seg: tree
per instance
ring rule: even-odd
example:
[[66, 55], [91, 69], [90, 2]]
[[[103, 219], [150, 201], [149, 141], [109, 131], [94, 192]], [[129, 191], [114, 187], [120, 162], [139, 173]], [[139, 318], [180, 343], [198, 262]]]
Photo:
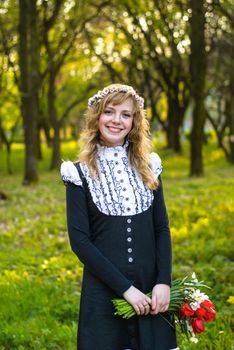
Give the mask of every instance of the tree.
[[[233, 31], [234, 27], [234, 17], [231, 4], [229, 1], [221, 2], [216, 0], [210, 5], [209, 28], [210, 35], [208, 39], [210, 44], [210, 48], [209, 52], [208, 61], [207, 78], [208, 82], [208, 96], [206, 106], [207, 117], [213, 127], [217, 137], [218, 145], [223, 150], [227, 160], [234, 165], [234, 101], [233, 97], [234, 93], [234, 39]], [[223, 60], [219, 60], [221, 56]]]
[[205, 39], [205, 17], [204, 0], [191, 0], [191, 7], [192, 11], [191, 22], [191, 50], [190, 61], [191, 83], [191, 94], [193, 101], [193, 114], [192, 118], [193, 122], [191, 134], [191, 147], [190, 170], [190, 176], [199, 176], [203, 175], [204, 171], [203, 167], [202, 148], [204, 140], [204, 136], [205, 110], [204, 102], [205, 94], [206, 64]]
[[19, 55], [20, 77], [21, 109], [22, 110], [25, 144], [25, 157], [24, 184], [30, 184], [38, 181], [37, 156], [37, 133], [38, 111], [38, 98], [40, 82], [39, 65], [39, 59], [40, 55], [39, 48], [38, 25], [38, 14], [36, 0], [19, 0]]

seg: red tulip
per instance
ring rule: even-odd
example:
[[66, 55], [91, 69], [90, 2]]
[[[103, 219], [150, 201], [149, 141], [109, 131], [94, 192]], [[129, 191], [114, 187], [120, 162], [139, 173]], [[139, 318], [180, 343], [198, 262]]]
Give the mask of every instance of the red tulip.
[[201, 307], [199, 308], [195, 311], [195, 316], [199, 319], [203, 319], [207, 311], [205, 308]]
[[194, 332], [197, 333], [202, 333], [204, 330], [204, 321], [197, 318], [194, 318], [192, 321], [192, 327]]
[[182, 317], [190, 316], [194, 315], [194, 309], [193, 311], [189, 304], [183, 304], [180, 309], [180, 311], [182, 315]]
[[208, 299], [207, 299], [203, 301], [201, 305], [203, 306], [204, 304], [205, 307], [214, 309], [215, 307], [215, 305]]
[[211, 307], [208, 311], [207, 309], [206, 312], [204, 316], [204, 320], [207, 322], [209, 322], [215, 319], [215, 313], [216, 315], [215, 309], [214, 311]]
[[215, 306], [210, 300], [206, 299], [208, 300], [204, 300], [201, 305], [205, 311], [204, 317], [203, 317], [206, 322], [209, 322], [215, 319], [215, 315], [216, 313], [214, 309]]

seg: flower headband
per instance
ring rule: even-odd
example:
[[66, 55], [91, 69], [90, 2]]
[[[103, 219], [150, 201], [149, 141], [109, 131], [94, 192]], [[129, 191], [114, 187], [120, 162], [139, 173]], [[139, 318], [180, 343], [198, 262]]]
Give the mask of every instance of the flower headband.
[[137, 94], [133, 87], [126, 85], [118, 84], [114, 84], [104, 88], [103, 90], [99, 90], [95, 95], [88, 99], [88, 107], [89, 109], [94, 105], [98, 103], [106, 96], [112, 93], [117, 92], [122, 92], [129, 93], [134, 97], [140, 108], [144, 109], [144, 99]]

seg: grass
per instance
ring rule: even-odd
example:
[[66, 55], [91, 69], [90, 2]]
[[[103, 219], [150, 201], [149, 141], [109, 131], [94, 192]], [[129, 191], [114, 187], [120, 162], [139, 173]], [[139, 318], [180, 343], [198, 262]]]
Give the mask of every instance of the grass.
[[[70, 249], [67, 236], [65, 212], [65, 191], [58, 171], [49, 172], [50, 150], [44, 149], [44, 160], [39, 163], [40, 181], [36, 186], [22, 187], [23, 150], [21, 145], [14, 145], [12, 162], [14, 171], [12, 176], [7, 175], [5, 168], [5, 153], [0, 149], [0, 157], [1, 189], [9, 196], [8, 200], [0, 202], [1, 219], [0, 224], [0, 306], [0, 350], [48, 350], [75, 350], [77, 318], [79, 308], [79, 297], [82, 272], [82, 267]], [[164, 170], [163, 174], [164, 190], [170, 220], [173, 244], [173, 278], [182, 277], [194, 271], [212, 288], [208, 293], [217, 308], [217, 317], [215, 322], [208, 324], [206, 332], [200, 335], [199, 344], [194, 344], [182, 339], [178, 331], [181, 350], [212, 350], [234, 350], [233, 331], [233, 289], [234, 275], [233, 266], [234, 248], [233, 239], [234, 189], [233, 169], [223, 158], [222, 152], [209, 144], [205, 149], [205, 164], [206, 176], [198, 179], [188, 177], [188, 150], [185, 146], [184, 156], [177, 156], [163, 150], [158, 152], [163, 160]], [[76, 143], [64, 143], [62, 151], [64, 159], [74, 159], [76, 154]]]

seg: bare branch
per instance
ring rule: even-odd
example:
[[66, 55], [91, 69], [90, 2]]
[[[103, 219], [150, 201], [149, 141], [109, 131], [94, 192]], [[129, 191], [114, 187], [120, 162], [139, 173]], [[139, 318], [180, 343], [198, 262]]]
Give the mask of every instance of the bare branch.
[[[44, 22], [45, 28], [46, 31], [48, 32], [54, 24], [57, 18], [60, 11], [62, 4], [63, 6], [64, 0], [55, 0], [55, 4], [53, 12], [50, 18], [48, 19], [45, 18]], [[48, 2], [45, 0], [43, 0], [42, 4], [43, 4], [46, 13], [46, 11], [48, 6]]]

